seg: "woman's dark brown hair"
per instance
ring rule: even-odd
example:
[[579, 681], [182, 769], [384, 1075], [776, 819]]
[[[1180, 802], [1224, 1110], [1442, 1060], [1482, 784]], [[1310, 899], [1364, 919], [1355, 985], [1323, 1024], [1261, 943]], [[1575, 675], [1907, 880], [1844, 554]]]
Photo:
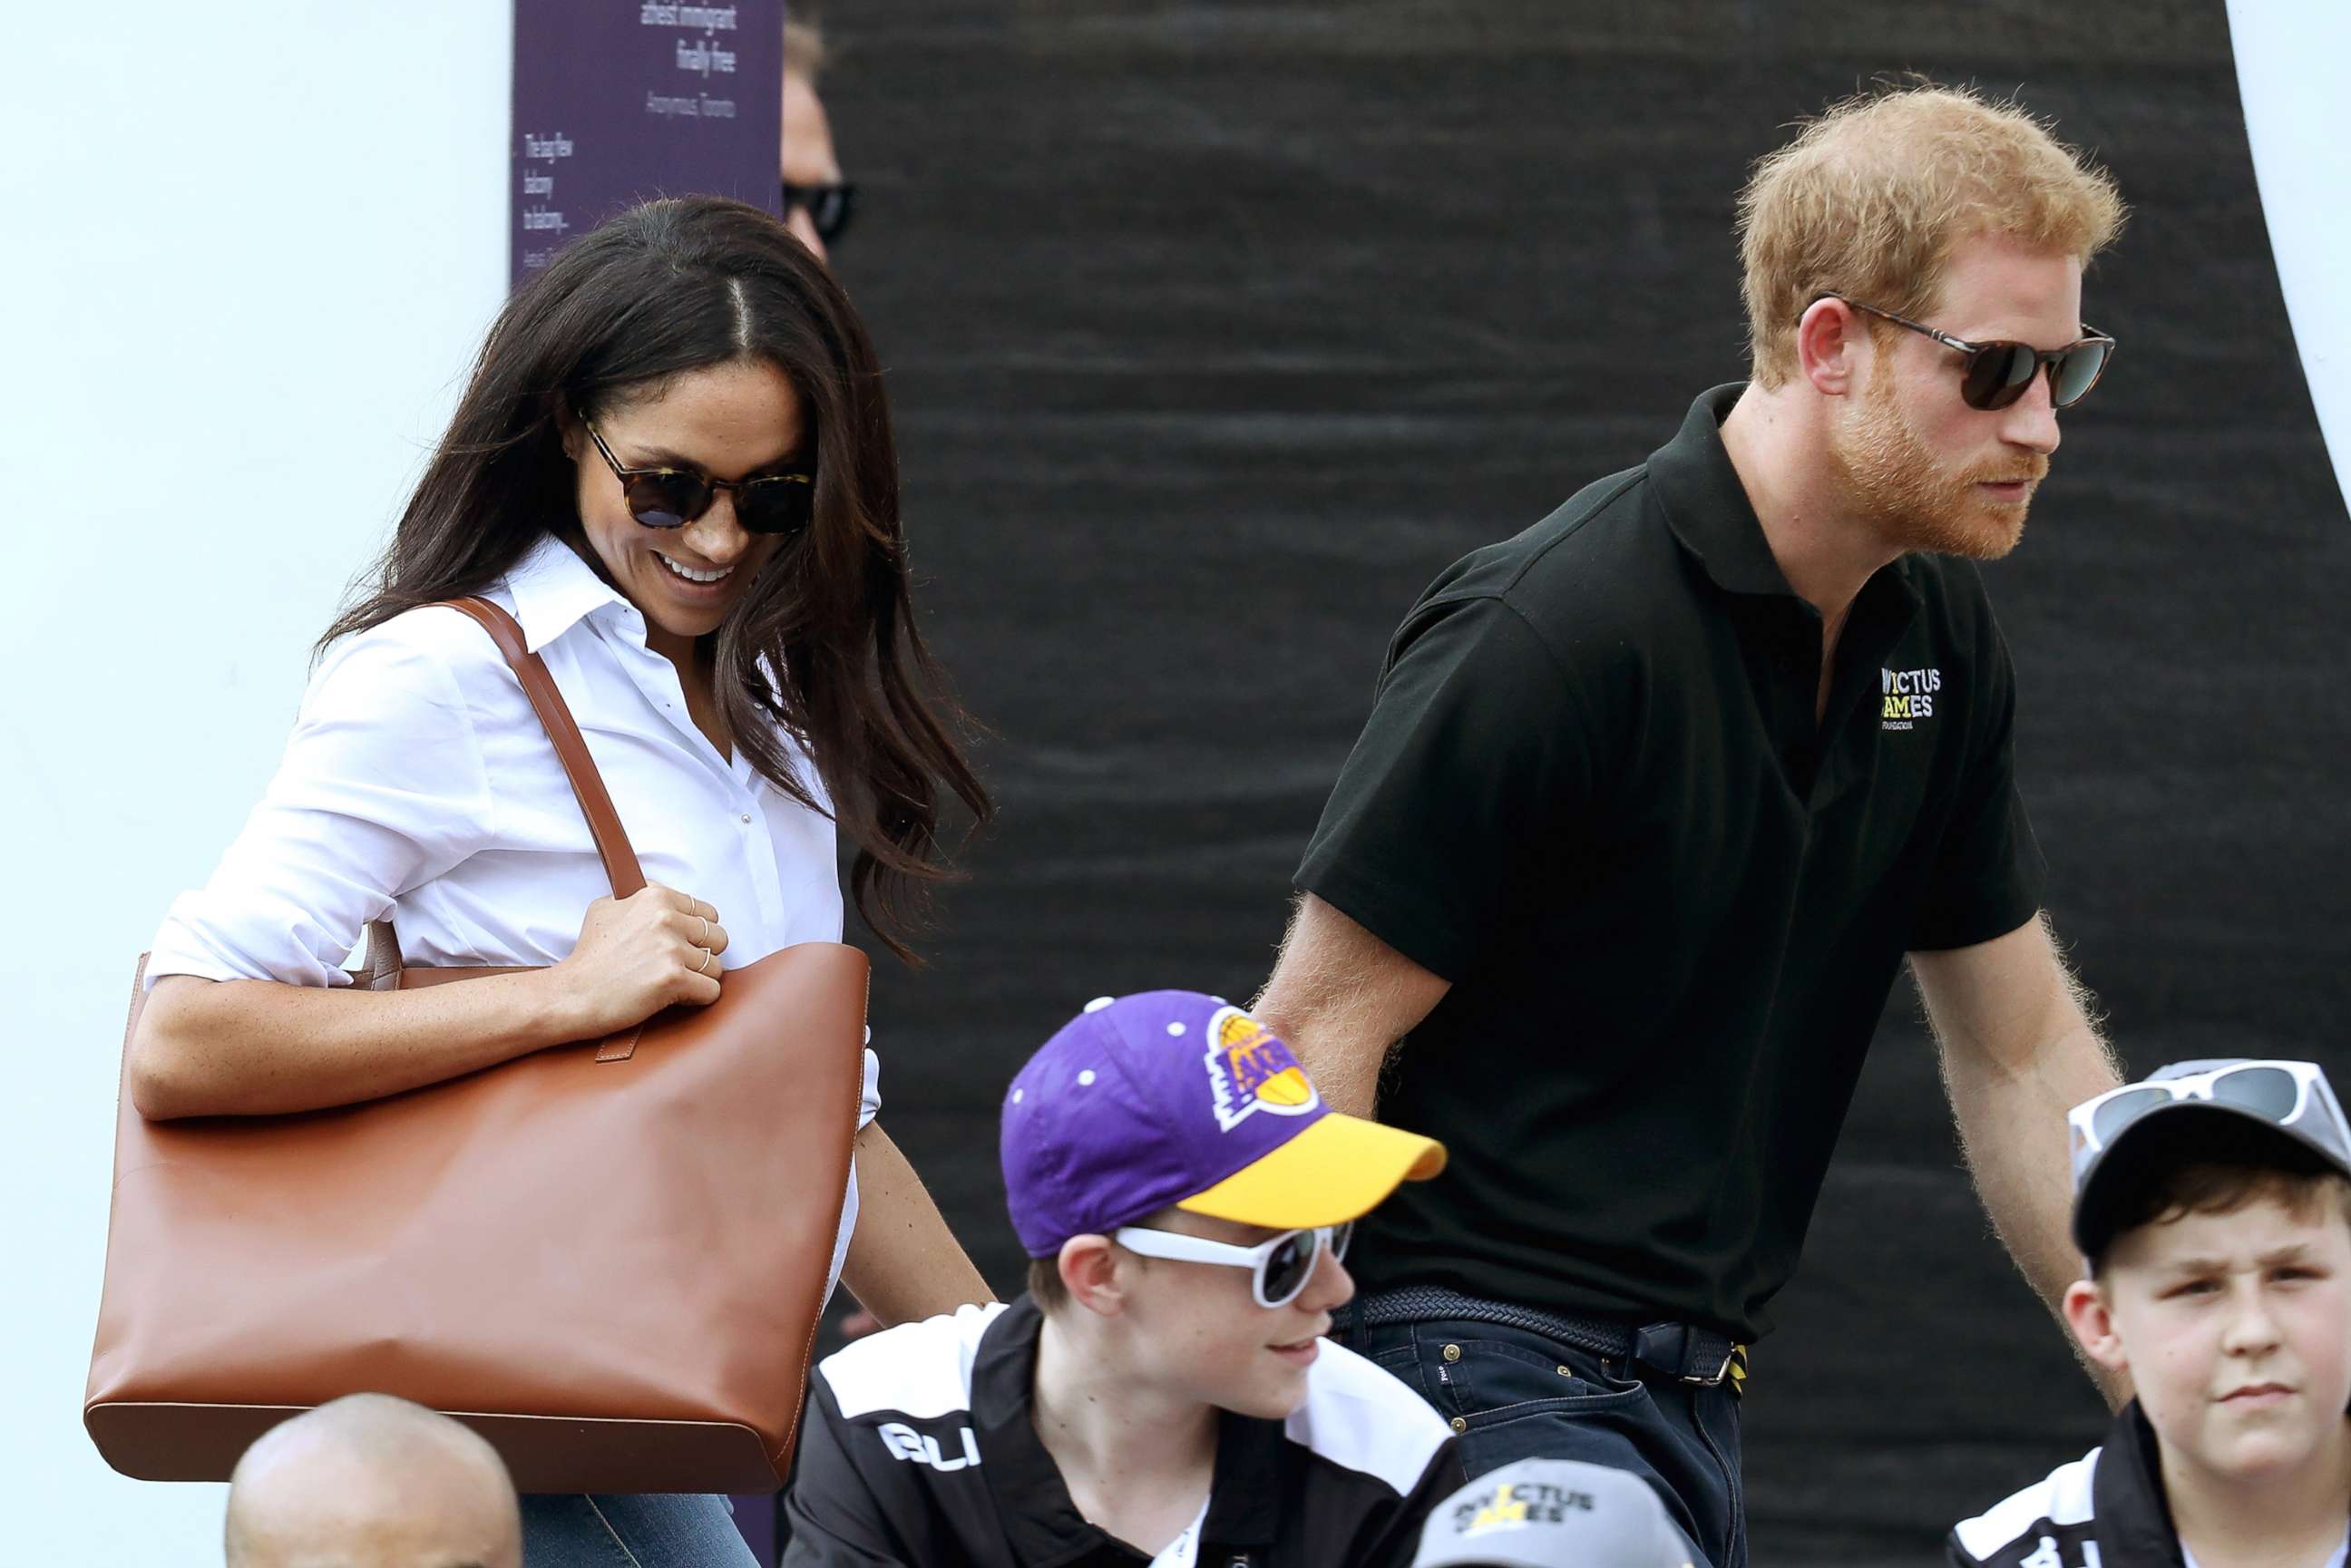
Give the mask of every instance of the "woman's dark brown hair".
[[867, 335], [842, 289], [773, 215], [748, 205], [708, 197], [655, 201], [625, 213], [573, 243], [513, 296], [490, 330], [456, 412], [357, 602], [326, 632], [319, 647], [422, 605], [481, 592], [548, 533], [579, 539], [575, 469], [562, 444], [562, 415], [590, 419], [695, 369], [748, 359], [774, 364], [790, 380], [814, 438], [813, 524], [783, 549], [714, 634], [716, 697], [731, 734], [758, 773], [794, 800], [820, 809], [774, 731], [778, 725], [801, 739], [821, 775], [839, 830], [856, 845], [851, 895], [872, 930], [904, 959], [927, 910], [927, 884], [948, 878], [940, 827], [942, 785], [984, 824], [991, 803], [956, 739], [962, 719], [914, 623], [898, 502], [896, 461], [881, 370]]

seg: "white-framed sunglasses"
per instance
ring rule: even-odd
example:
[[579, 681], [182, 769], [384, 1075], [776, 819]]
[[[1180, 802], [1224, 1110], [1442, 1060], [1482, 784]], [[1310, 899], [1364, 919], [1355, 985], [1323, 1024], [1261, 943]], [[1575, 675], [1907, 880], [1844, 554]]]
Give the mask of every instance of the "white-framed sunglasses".
[[2351, 1127], [2322, 1069], [2314, 1062], [2280, 1060], [2249, 1060], [2174, 1078], [2144, 1081], [2110, 1089], [2073, 1108], [2068, 1114], [2076, 1178], [2089, 1160], [2111, 1145], [2123, 1130], [2154, 1109], [2185, 1100], [2200, 1100], [2245, 1112], [2281, 1128], [2288, 1129], [2351, 1162]]
[[1352, 1220], [1339, 1225], [1287, 1231], [1256, 1246], [1246, 1248], [1182, 1233], [1139, 1227], [1123, 1227], [1113, 1232], [1112, 1240], [1138, 1255], [1171, 1260], [1199, 1262], [1251, 1270], [1253, 1297], [1261, 1307], [1277, 1308], [1289, 1304], [1303, 1291], [1325, 1249], [1335, 1260], [1343, 1260], [1355, 1225]]

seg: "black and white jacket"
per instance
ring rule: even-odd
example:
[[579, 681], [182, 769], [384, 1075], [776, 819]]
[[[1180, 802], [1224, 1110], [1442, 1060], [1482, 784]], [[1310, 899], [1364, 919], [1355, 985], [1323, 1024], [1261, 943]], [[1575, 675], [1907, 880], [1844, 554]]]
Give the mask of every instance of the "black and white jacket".
[[[1042, 1313], [1026, 1296], [1008, 1306], [973, 1307], [863, 1339], [822, 1362], [813, 1380], [788, 1504], [790, 1535], [784, 1568], [1137, 1568], [1152, 1559], [1084, 1520], [1031, 1424], [1033, 1375]], [[1308, 1399], [1286, 1422], [1223, 1416], [1211, 1495], [1196, 1559], [1202, 1568], [1405, 1568], [1428, 1511], [1466, 1479], [1447, 1424], [1405, 1384], [1327, 1340], [1308, 1375]]]
[[2182, 1568], [2184, 1558], [2168, 1511], [2155, 1434], [2134, 1400], [2116, 1416], [2105, 1445], [1979, 1516], [1958, 1524], [1949, 1539], [1949, 1559], [1955, 1568]]

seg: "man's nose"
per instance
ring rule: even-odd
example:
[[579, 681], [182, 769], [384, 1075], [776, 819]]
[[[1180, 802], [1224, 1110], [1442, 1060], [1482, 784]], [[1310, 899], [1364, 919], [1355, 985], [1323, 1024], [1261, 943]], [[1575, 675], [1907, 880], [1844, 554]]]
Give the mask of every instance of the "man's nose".
[[2049, 455], [2058, 448], [2061, 439], [2049, 372], [2044, 369], [2037, 372], [2022, 396], [2004, 412], [2001, 436], [2007, 443]]
[[806, 207], [795, 205], [789, 210], [786, 219], [788, 229], [810, 249], [820, 262], [829, 262], [828, 251]]

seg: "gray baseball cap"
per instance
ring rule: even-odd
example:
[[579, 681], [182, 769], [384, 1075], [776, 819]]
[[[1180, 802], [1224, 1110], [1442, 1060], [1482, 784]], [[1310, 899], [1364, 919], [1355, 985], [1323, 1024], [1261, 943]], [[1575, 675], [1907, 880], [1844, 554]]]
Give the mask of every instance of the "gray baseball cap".
[[2197, 1161], [2268, 1165], [2307, 1173], [2331, 1172], [2351, 1178], [2351, 1127], [2324, 1072], [2314, 1062], [2270, 1059], [2205, 1059], [2168, 1064], [2142, 1080], [2107, 1091], [2073, 1108], [2068, 1116], [2074, 1190], [2073, 1233], [2084, 1257], [2096, 1260], [2113, 1241], [2133, 1203], [2167, 1172]]
[[1691, 1568], [1698, 1555], [1668, 1516], [1656, 1493], [1635, 1475], [1577, 1461], [1533, 1458], [1519, 1461], [1487, 1474], [1437, 1504], [1426, 1522], [1412, 1568]]

